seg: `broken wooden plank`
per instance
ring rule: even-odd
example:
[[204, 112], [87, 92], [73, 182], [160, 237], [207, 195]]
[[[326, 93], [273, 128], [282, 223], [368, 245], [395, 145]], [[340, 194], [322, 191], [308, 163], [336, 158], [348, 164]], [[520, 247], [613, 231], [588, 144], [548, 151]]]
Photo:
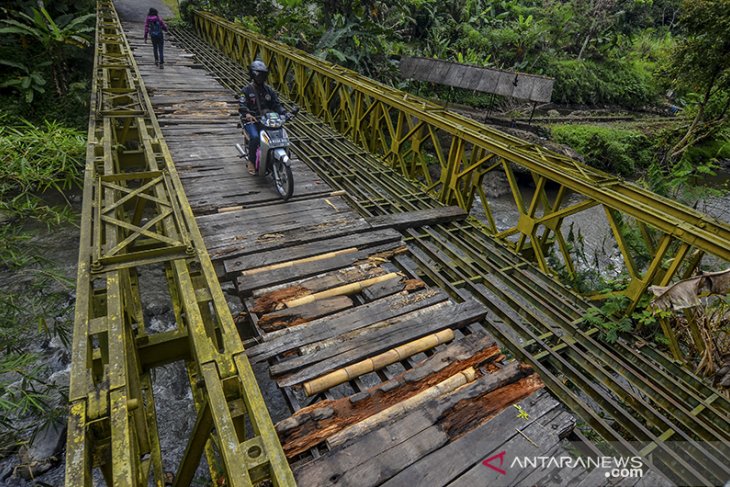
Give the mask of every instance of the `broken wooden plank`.
[[329, 253], [318, 256], [313, 260], [301, 262], [294, 261], [291, 265], [283, 266], [287, 262], [273, 265], [283, 265], [281, 267], [260, 271], [251, 275], [245, 274], [236, 279], [236, 288], [244, 295], [248, 295], [255, 290], [263, 288], [306, 278], [351, 266], [366, 258], [373, 253], [403, 248], [398, 240], [383, 245], [362, 249], [351, 248], [353, 251], [342, 253]]
[[382, 268], [369, 263], [363, 263], [355, 266], [337, 270], [313, 277], [281, 285], [277, 285], [257, 290], [253, 294], [254, 300], [254, 306], [250, 311], [259, 314], [266, 313], [287, 306], [286, 302], [298, 298], [320, 293], [324, 291], [350, 284], [368, 280], [382, 276], [388, 272]]
[[469, 214], [457, 206], [442, 207], [399, 213], [390, 214], [367, 218], [366, 220], [374, 229], [387, 228], [405, 229], [454, 221], [463, 221]]
[[[401, 419], [384, 425], [380, 428], [367, 434], [357, 442], [333, 452], [329, 452], [324, 456], [293, 470], [298, 484], [302, 486], [317, 486], [329, 483], [338, 483], [342, 480], [349, 480], [346, 476], [360, 465], [389, 451], [400, 444], [410, 440], [414, 436], [427, 429], [433, 428], [435, 420], [430, 410], [419, 410]], [[444, 433], [442, 444], [448, 440]]]
[[333, 314], [353, 306], [352, 300], [346, 296], [334, 296], [293, 308], [288, 308], [263, 315], [258, 321], [258, 325], [263, 331], [267, 333], [287, 327], [300, 325], [321, 317]]
[[[381, 421], [376, 428], [333, 450], [295, 471], [296, 478], [306, 482], [317, 479], [324, 485], [334, 482], [348, 484], [353, 479], [352, 474], [368, 481], [358, 485], [379, 485], [442, 446], [447, 444], [443, 441], [426, 448], [416, 448], [418, 455], [407, 454], [414, 446], [412, 441], [417, 439], [422, 432], [431, 429], [445, 433], [448, 442], [461, 441], [461, 437], [455, 437], [441, 425], [442, 416], [451, 414], [452, 409], [469, 398], [480, 397], [504, 380], [495, 381], [483, 376], [481, 385], [477, 382], [470, 383], [449, 396], [433, 399], [412, 410], [407, 414], [391, 421]], [[503, 422], [505, 431], [509, 432], [509, 426], [523, 426], [525, 422], [517, 418], [515, 413], [502, 404], [502, 417], [496, 423]], [[514, 367], [500, 371], [501, 376], [520, 370], [516, 363]], [[417, 485], [446, 485], [444, 484], [413, 484]], [[490, 412], [485, 414], [484, 419], [491, 416]], [[557, 402], [553, 401], [552, 406], [557, 407]], [[495, 431], [499, 435], [498, 423]], [[457, 449], [452, 454], [460, 454]], [[482, 427], [477, 423], [476, 428]], [[433, 468], [440, 468], [437, 464]]]
[[262, 361], [288, 350], [323, 340], [385, 320], [428, 306], [444, 301], [449, 298], [439, 290], [434, 289], [412, 294], [403, 294], [392, 296], [343, 311], [335, 315], [318, 319], [303, 325], [296, 326], [268, 334], [265, 338], [266, 342], [247, 349], [247, 354], [252, 361]]
[[446, 329], [434, 334], [423, 337], [362, 361], [343, 368], [304, 383], [303, 386], [305, 393], [309, 396], [319, 393], [360, 376], [383, 368], [394, 363], [404, 360], [419, 353], [433, 348], [454, 339], [454, 332], [450, 329]]
[[294, 385], [328, 372], [336, 368], [348, 365], [369, 356], [446, 328], [457, 328], [480, 320], [486, 315], [486, 308], [474, 299], [457, 305], [440, 307], [428, 313], [421, 313], [409, 319], [399, 320], [386, 326], [371, 330], [366, 329], [358, 336], [344, 343], [331, 346], [317, 352], [288, 360], [275, 365], [270, 370], [273, 375], [277, 375], [301, 368], [302, 369], [277, 381], [282, 387]]
[[[353, 397], [334, 400], [327, 400], [302, 409], [289, 418], [278, 423], [276, 427], [287, 455], [291, 457], [320, 443], [333, 434], [400, 401], [408, 398], [469, 367], [477, 367], [503, 357], [491, 337], [469, 335], [449, 345], [445, 349], [418, 363], [411, 369], [403, 372], [386, 382], [377, 385]], [[499, 378], [506, 380], [510, 374], [523, 373], [516, 369], [511, 369], [500, 373]], [[490, 375], [491, 384], [496, 385], [502, 384], [495, 377]], [[511, 375], [512, 380], [517, 376]], [[484, 380], [477, 381], [481, 384]]]
[[400, 281], [403, 277], [398, 273], [393, 272], [381, 275], [360, 281], [349, 283], [345, 285], [332, 288], [312, 294], [307, 295], [284, 301], [284, 305], [290, 308], [313, 302], [322, 299], [334, 296], [347, 295], [352, 295], [360, 292], [370, 286], [387, 281]]

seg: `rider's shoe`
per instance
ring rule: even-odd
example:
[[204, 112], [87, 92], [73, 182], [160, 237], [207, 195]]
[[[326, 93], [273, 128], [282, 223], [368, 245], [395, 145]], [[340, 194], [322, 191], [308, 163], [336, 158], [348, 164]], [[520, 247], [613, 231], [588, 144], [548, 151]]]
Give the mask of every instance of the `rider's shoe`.
[[250, 162], [248, 162], [247, 167], [248, 173], [251, 175], [256, 175], [256, 169], [254, 164]]

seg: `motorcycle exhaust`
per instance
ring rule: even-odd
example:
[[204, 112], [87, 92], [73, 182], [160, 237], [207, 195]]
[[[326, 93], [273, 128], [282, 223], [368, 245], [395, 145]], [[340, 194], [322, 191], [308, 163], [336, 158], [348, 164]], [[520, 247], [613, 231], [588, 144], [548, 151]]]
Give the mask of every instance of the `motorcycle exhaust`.
[[235, 146], [240, 155], [239, 157], [242, 158], [246, 158], [247, 156], [247, 155], [244, 149], [239, 142]]

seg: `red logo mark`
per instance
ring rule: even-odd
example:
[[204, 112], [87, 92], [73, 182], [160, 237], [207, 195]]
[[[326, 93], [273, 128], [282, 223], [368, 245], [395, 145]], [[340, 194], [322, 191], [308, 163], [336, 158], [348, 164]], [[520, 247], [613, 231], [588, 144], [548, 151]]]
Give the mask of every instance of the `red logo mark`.
[[[490, 468], [503, 475], [506, 475], [506, 470], [500, 468], [504, 463], [504, 458], [507, 451], [503, 451], [491, 457], [484, 460], [482, 464]], [[491, 462], [498, 458], [499, 460], [499, 467], [491, 464]]]

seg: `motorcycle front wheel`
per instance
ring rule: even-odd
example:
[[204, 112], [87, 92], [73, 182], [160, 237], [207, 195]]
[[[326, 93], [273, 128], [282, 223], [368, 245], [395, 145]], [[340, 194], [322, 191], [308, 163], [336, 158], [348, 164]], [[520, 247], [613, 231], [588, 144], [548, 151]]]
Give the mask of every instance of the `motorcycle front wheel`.
[[278, 160], [274, 162], [273, 170], [274, 181], [277, 191], [285, 202], [293, 195], [294, 184], [292, 172], [290, 166], [282, 163], [282, 162]]

